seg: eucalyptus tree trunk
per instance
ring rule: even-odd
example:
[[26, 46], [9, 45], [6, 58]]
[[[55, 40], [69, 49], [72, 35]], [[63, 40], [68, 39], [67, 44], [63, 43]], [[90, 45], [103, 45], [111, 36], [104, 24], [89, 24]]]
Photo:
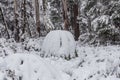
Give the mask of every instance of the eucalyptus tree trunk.
[[63, 8], [63, 14], [64, 24], [64, 28], [65, 30], [69, 30], [69, 21], [67, 13], [68, 12], [67, 8], [68, 10], [67, 1], [68, 0], [62, 0]]
[[40, 19], [39, 8], [39, 4], [38, 0], [35, 0], [35, 9], [36, 19], [36, 23], [37, 31], [39, 34], [40, 37]]
[[73, 23], [74, 21], [73, 25], [75, 38], [76, 42], [78, 40], [80, 33], [79, 27], [79, 23], [77, 19], [79, 12], [79, 7], [78, 0], [76, 0], [76, 1], [73, 6], [74, 17], [73, 20], [74, 20]]
[[19, 32], [20, 34], [19, 30], [18, 17], [19, 15], [17, 9], [17, 0], [14, 0], [14, 23], [15, 21], [14, 25], [14, 29], [15, 27], [14, 32], [14, 37], [17, 42], [19, 42], [20, 37], [19, 36]]
[[26, 20], [27, 22], [26, 11], [26, 0], [23, 0], [23, 15], [22, 13], [23, 19], [23, 30], [22, 31], [24, 35], [25, 32], [25, 28], [27, 27], [26, 23], [27, 25]]
[[46, 1], [48, 0], [42, 0], [43, 8], [44, 15], [45, 15], [46, 7]]
[[70, 21], [72, 28], [73, 32], [74, 30], [74, 35], [76, 42], [78, 39], [78, 38], [80, 35], [79, 22], [78, 18], [80, 14], [79, 6], [80, 4], [79, 5], [80, 1], [81, 0], [71, 0], [69, 1], [70, 7]]
[[[47, 5], [46, 1], [48, 0], [42, 0], [43, 13], [43, 18], [44, 28], [46, 25], [45, 19], [46, 13]], [[45, 30], [47, 31], [46, 28]]]

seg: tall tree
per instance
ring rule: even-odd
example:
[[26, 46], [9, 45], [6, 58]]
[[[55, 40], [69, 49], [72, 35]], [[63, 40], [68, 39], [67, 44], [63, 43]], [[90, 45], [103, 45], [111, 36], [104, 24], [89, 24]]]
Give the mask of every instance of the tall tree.
[[73, 22], [73, 26], [74, 30], [75, 40], [78, 40], [79, 35], [80, 36], [79, 23], [77, 19], [79, 12], [79, 2], [80, 1], [76, 0], [75, 1], [73, 5], [73, 13], [74, 11], [73, 15], [74, 13], [73, 17], [74, 15], [73, 19], [74, 21]]
[[26, 14], [26, 0], [23, 0], [22, 5], [22, 9], [21, 16], [23, 20], [22, 23], [23, 24], [22, 29], [22, 33], [24, 34], [25, 33], [26, 23], [27, 19]]
[[63, 14], [64, 24], [64, 28], [65, 30], [69, 30], [69, 21], [67, 13], [68, 11], [67, 0], [62, 0], [63, 8]]
[[39, 34], [40, 37], [40, 18], [39, 14], [40, 16], [39, 11], [39, 4], [38, 0], [35, 0], [35, 8], [36, 20], [36, 24], [37, 30]]
[[79, 2], [81, 1], [77, 0], [69, 0], [69, 4], [70, 16], [70, 23], [74, 32], [75, 41], [76, 39], [77, 41], [79, 36], [80, 36], [79, 23], [78, 18], [80, 13], [79, 8]]
[[20, 37], [19, 36], [19, 32], [20, 34], [19, 30], [18, 17], [19, 15], [17, 9], [17, 0], [14, 0], [14, 19], [15, 23], [14, 28], [15, 26], [14, 33], [14, 37], [17, 42], [19, 42]]
[[46, 1], [48, 0], [42, 0], [43, 8], [43, 13], [45, 16], [46, 6]]

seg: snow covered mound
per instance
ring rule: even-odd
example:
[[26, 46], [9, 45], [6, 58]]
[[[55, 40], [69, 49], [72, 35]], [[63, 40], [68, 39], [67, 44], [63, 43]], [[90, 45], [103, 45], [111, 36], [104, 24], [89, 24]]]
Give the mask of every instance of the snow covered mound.
[[47, 36], [45, 37], [42, 48], [43, 53], [46, 53], [43, 55], [48, 56], [54, 56], [61, 57], [65, 58], [66, 56], [66, 58], [71, 57], [69, 58], [74, 57], [75, 57], [75, 41], [73, 36], [70, 32], [61, 30], [57, 30], [49, 32]]
[[[26, 54], [15, 54], [11, 55], [5, 58], [3, 64], [1, 62], [0, 65], [3, 65], [4, 63], [4, 68], [5, 70], [0, 72], [0, 74], [3, 74], [0, 77], [0, 79], [1, 80], [3, 80], [4, 79], [5, 80], [65, 80], [62, 77], [60, 72], [55, 68], [51, 65], [45, 62], [45, 60], [43, 60], [39, 57], [34, 55]], [[0, 68], [1, 70], [1, 66]], [[4, 78], [2, 79], [1, 78]]]

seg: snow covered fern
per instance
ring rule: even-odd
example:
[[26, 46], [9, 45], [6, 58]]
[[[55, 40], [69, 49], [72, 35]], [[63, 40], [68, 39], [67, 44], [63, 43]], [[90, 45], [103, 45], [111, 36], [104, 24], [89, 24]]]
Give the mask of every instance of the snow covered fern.
[[45, 38], [43, 43], [42, 50], [43, 53], [42, 54], [47, 57], [53, 56], [57, 57], [61, 57], [64, 58], [69, 59], [73, 57], [76, 57], [75, 50], [75, 41], [73, 36], [70, 32], [62, 30], [54, 30], [56, 31], [52, 31], [49, 33], [48, 34]]

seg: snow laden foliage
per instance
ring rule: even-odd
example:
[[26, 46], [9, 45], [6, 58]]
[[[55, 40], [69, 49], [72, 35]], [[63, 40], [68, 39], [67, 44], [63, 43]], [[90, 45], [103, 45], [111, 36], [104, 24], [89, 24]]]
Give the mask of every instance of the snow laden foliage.
[[[53, 66], [46, 62], [44, 61], [46, 60], [44, 60], [39, 57], [35, 55], [25, 54], [26, 53], [22, 54], [14, 54], [9, 56], [4, 59], [3, 63], [0, 63], [0, 65], [1, 65], [4, 66], [4, 71], [3, 69], [0, 73], [1, 74], [0, 76], [0, 80], [64, 80], [61, 75], [61, 72], [55, 68], [53, 68]], [[0, 70], [2, 67], [0, 66]]]
[[45, 16], [44, 17], [44, 22], [45, 28], [49, 33], [49, 31], [54, 29], [55, 28], [48, 15], [47, 15]]
[[98, 17], [93, 20], [91, 24], [94, 30], [95, 31], [96, 31], [101, 28], [105, 26], [102, 25], [109, 25], [110, 20], [109, 22], [110, 18], [110, 16], [106, 15], [101, 15], [103, 16]]
[[78, 68], [74, 69], [74, 70], [72, 74], [73, 74], [71, 78], [73, 79], [71, 80], [118, 80], [120, 77], [120, 60], [119, 62], [120, 58], [120, 53], [119, 55], [120, 48], [119, 46], [115, 46], [101, 47], [89, 47], [85, 46], [87, 47], [79, 47], [78, 49], [79, 59], [75, 59], [77, 60], [73, 62], [77, 62], [79, 60], [80, 62], [75, 64], [77, 65], [76, 67]]
[[[94, 43], [97, 37], [98, 36], [93, 33], [85, 33], [79, 36], [79, 41], [78, 42], [82, 45], [88, 45], [89, 44], [90, 45]], [[97, 42], [98, 42], [98, 41], [97, 40]]]
[[81, 46], [77, 46], [76, 50], [78, 51], [77, 54], [78, 52], [78, 57], [70, 60], [69, 61], [63, 60], [65, 59], [60, 59], [56, 60], [49, 58], [45, 59], [50, 63], [51, 63], [56, 67], [58, 68], [67, 75], [63, 75], [67, 77], [68, 77], [69, 80], [119, 80], [120, 78], [119, 73], [120, 75], [120, 65], [119, 67], [120, 63], [119, 59], [120, 55], [119, 53], [120, 51], [120, 46], [101, 46], [97, 47], [89, 46], [83, 46], [85, 47]]
[[[120, 1], [118, 0], [104, 0], [106, 1], [102, 0], [79, 0], [81, 1], [80, 10], [81, 14], [80, 15], [80, 20], [81, 18], [80, 23], [81, 35], [79, 36], [86, 37], [81, 40], [83, 41], [79, 40], [83, 43], [85, 42], [86, 44], [86, 40], [87, 40], [89, 44], [94, 44], [100, 42], [100, 44], [104, 44], [109, 42], [111, 44], [116, 44], [120, 43], [119, 41], [120, 39], [118, 36], [120, 36], [119, 32], [120, 30], [120, 15], [117, 13], [120, 13]], [[86, 35], [87, 34], [89, 35]]]
[[[2, 52], [0, 52], [0, 80], [13, 80], [14, 77], [14, 80], [42, 80], [66, 80], [119, 80], [120, 78], [120, 53], [120, 46], [101, 46], [97, 47], [89, 46], [76, 46], [76, 50], [78, 55], [79, 56], [68, 61], [62, 58], [55, 58], [51, 57], [51, 56], [46, 58], [42, 58], [38, 55], [34, 55], [41, 53], [41, 50], [35, 50], [35, 49], [35, 48], [31, 49], [40, 41], [42, 41], [40, 43], [42, 43], [43, 37], [41, 40], [37, 39], [34, 40], [30, 39], [26, 40], [26, 42], [22, 43], [17, 43], [13, 40], [0, 39], [0, 51], [4, 51]], [[29, 47], [30, 46], [31, 48], [27, 50], [24, 48], [28, 46]], [[36, 48], [37, 49], [39, 49], [42, 44], [40, 44], [39, 44], [39, 48], [37, 45]], [[59, 51], [60, 50], [56, 51], [59, 52]], [[7, 56], [6, 54], [7, 52]]]
[[47, 36], [45, 37], [42, 48], [42, 53], [43, 51], [44, 56], [54, 56], [58, 57], [69, 58], [76, 57], [75, 50], [75, 41], [73, 36], [70, 32], [66, 31], [58, 30], [53, 31], [49, 32]]
[[31, 39], [33, 38], [29, 39], [31, 38], [27, 38], [24, 42], [18, 43], [13, 39], [8, 39], [8, 40], [4, 38], [1, 38], [0, 41], [0, 57], [5, 57], [12, 54], [19, 53], [23, 53], [23, 52], [27, 53], [31, 53], [35, 54], [35, 53], [32, 52], [36, 52], [37, 55], [38, 53], [39, 55], [41, 51], [41, 47], [44, 39], [42, 36], [41, 38]]
[[24, 49], [28, 51], [41, 51], [41, 46], [44, 38], [42, 36], [41, 38], [31, 39], [33, 38], [29, 39], [29, 38], [24, 41], [23, 44]]
[[17, 43], [13, 40], [15, 39], [10, 39], [6, 40], [5, 38], [0, 38], [0, 57], [4, 57], [18, 52], [22, 52], [23, 51], [23, 47], [22, 47], [21, 43]]
[[17, 53], [21, 53], [26, 52], [27, 53], [31, 53], [31, 51], [37, 52], [37, 54], [39, 54], [41, 50], [41, 46], [44, 38], [41, 37], [41, 38], [32, 39], [31, 37], [31, 39], [27, 38], [24, 42], [18, 43], [13, 39], [8, 39], [8, 40], [4, 38], [1, 38], [0, 41], [0, 57], [4, 57], [9, 55]]

